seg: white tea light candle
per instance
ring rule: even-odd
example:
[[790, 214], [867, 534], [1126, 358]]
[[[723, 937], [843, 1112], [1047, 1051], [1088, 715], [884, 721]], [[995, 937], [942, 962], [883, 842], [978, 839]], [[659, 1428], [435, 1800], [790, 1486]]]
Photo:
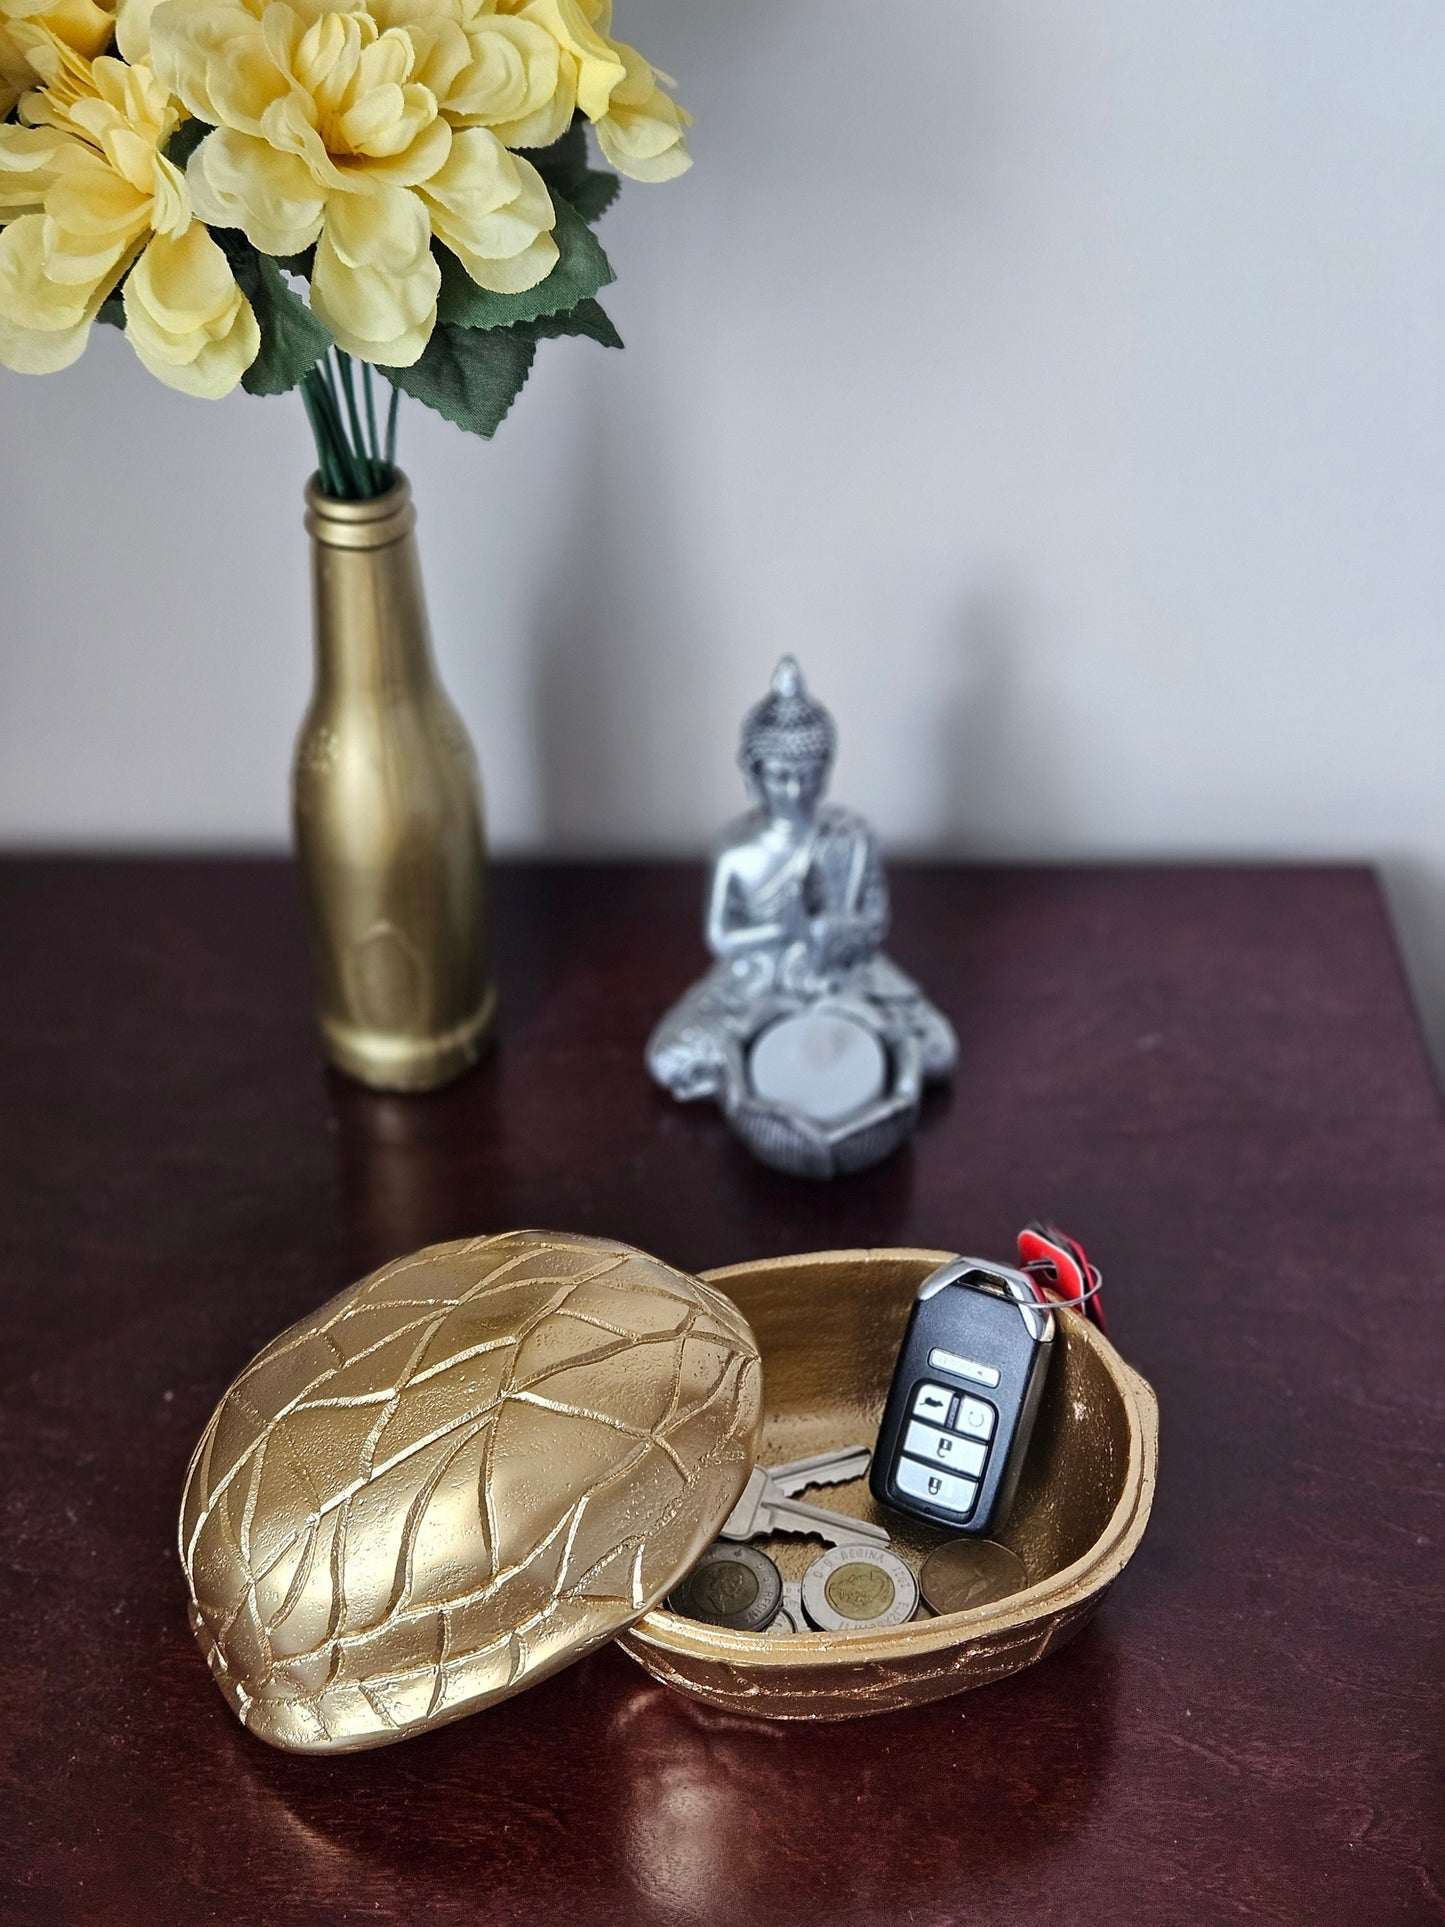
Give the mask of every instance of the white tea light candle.
[[886, 1089], [888, 1070], [886, 1054], [876, 1035], [859, 1022], [833, 1011], [814, 1011], [782, 1018], [763, 1031], [751, 1048], [748, 1073], [756, 1096], [826, 1125], [837, 1122], [878, 1099]]

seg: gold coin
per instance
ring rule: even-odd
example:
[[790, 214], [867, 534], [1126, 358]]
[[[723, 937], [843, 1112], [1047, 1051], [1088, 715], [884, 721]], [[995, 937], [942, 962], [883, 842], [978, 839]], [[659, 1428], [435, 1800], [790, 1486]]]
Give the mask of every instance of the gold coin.
[[854, 1562], [842, 1566], [828, 1577], [824, 1587], [824, 1596], [835, 1612], [851, 1620], [865, 1621], [877, 1618], [893, 1605], [897, 1588], [887, 1571], [872, 1563]]
[[1026, 1568], [1013, 1552], [991, 1540], [961, 1537], [936, 1548], [926, 1559], [920, 1571], [920, 1586], [925, 1602], [938, 1615], [966, 1611], [995, 1602], [1025, 1588], [1029, 1583]]

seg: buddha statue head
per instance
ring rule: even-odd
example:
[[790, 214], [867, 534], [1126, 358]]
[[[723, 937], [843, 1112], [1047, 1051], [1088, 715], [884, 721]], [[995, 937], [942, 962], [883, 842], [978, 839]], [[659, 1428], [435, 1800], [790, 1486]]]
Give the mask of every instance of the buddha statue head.
[[738, 760], [753, 794], [774, 818], [802, 821], [810, 820], [824, 791], [836, 747], [836, 730], [829, 712], [809, 695], [796, 660], [785, 656], [776, 669], [768, 695], [749, 711], [744, 721]]

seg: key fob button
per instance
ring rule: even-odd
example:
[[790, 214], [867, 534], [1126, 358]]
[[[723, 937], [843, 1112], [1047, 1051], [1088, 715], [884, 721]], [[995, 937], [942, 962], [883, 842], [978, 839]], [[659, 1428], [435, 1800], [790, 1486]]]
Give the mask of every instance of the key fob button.
[[975, 1479], [981, 1474], [987, 1455], [985, 1444], [915, 1421], [909, 1423], [902, 1450], [912, 1457], [940, 1465]]
[[953, 1420], [953, 1429], [983, 1440], [991, 1438], [995, 1427], [996, 1417], [995, 1409], [985, 1401], [965, 1395], [960, 1398], [957, 1412]]
[[939, 1426], [946, 1426], [953, 1400], [953, 1393], [944, 1387], [925, 1383], [918, 1389], [913, 1402], [913, 1412], [915, 1416], [928, 1420]]
[[975, 1480], [955, 1475], [906, 1457], [899, 1460], [894, 1480], [899, 1490], [934, 1509], [956, 1514], [961, 1518], [972, 1511], [979, 1487]]
[[935, 1346], [929, 1353], [929, 1363], [933, 1368], [991, 1389], [999, 1387], [1001, 1376], [998, 1368]]

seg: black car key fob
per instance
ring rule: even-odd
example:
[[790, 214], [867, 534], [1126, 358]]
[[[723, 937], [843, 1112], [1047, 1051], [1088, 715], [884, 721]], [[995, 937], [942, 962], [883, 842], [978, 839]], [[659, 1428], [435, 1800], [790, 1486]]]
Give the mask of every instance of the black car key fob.
[[930, 1274], [919, 1289], [897, 1363], [873, 1457], [869, 1486], [878, 1502], [961, 1533], [986, 1535], [1003, 1524], [1010, 1510], [1053, 1348], [1056, 1318], [1024, 1273], [990, 1261], [959, 1257]]

